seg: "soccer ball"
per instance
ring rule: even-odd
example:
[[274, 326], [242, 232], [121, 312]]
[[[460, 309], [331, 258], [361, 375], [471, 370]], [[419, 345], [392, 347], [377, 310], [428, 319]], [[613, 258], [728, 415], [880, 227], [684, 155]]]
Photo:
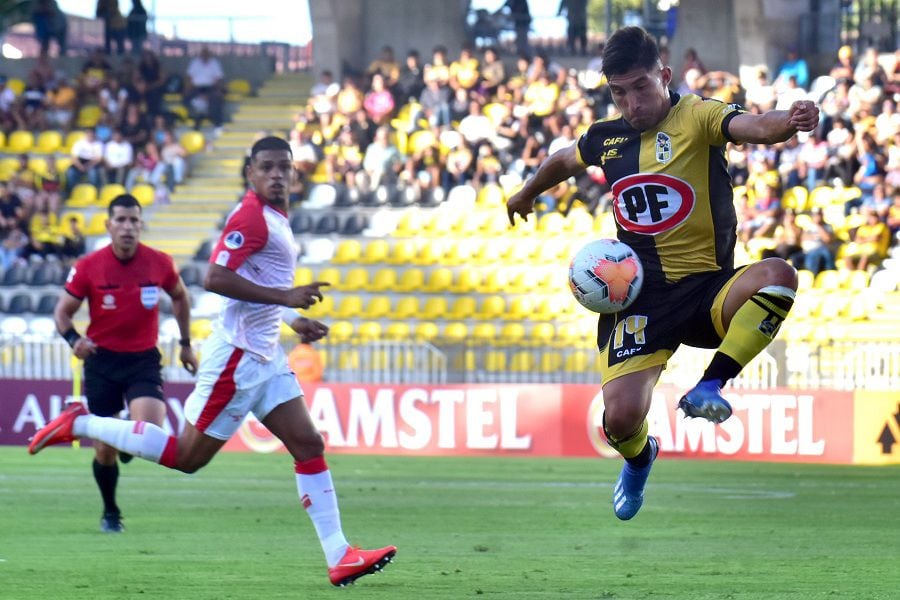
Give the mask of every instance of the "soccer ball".
[[637, 255], [631, 247], [624, 243], [615, 239], [599, 239], [586, 244], [572, 258], [569, 269], [569, 283], [571, 291], [579, 303], [587, 309], [597, 313], [608, 314], [619, 312], [632, 304], [639, 294], [643, 280], [643, 267]]

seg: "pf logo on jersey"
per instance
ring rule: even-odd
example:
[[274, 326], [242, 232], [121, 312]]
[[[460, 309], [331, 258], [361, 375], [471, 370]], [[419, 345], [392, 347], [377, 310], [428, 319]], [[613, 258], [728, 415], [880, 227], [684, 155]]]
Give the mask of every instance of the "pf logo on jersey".
[[612, 189], [615, 198], [614, 211], [616, 220], [620, 226], [629, 231], [642, 234], [657, 235], [678, 226], [690, 215], [696, 203], [696, 195], [692, 187], [686, 181], [661, 173], [640, 173], [622, 178], [613, 184]]

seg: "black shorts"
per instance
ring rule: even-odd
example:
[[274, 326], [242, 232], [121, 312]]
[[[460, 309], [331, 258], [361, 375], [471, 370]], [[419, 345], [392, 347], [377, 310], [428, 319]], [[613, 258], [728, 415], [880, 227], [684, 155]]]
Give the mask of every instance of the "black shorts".
[[161, 368], [161, 354], [157, 348], [137, 353], [117, 352], [98, 348], [96, 352], [84, 361], [84, 391], [90, 412], [99, 416], [112, 416], [121, 412], [132, 399], [140, 397], [152, 397], [164, 401]]
[[702, 348], [716, 348], [720, 345], [724, 329], [721, 316], [724, 299], [733, 282], [742, 271], [744, 267], [737, 269], [691, 275], [675, 283], [643, 289], [633, 305], [618, 313], [600, 316], [598, 324], [598, 347], [601, 353], [601, 376], [604, 383], [617, 377], [653, 366], [664, 365], [681, 344]]

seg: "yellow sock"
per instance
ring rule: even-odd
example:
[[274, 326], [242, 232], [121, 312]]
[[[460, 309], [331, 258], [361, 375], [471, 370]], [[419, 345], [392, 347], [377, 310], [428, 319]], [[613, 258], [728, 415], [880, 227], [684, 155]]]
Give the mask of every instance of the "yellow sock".
[[633, 434], [621, 440], [616, 440], [606, 432], [607, 437], [609, 444], [619, 452], [626, 459], [635, 457], [639, 455], [646, 444], [648, 436], [648, 421], [645, 419], [637, 431]]
[[[795, 297], [795, 292], [790, 288], [782, 286], [767, 286], [758, 291], [735, 312], [718, 352], [732, 359], [738, 368], [738, 372], [772, 341], [791, 308]], [[708, 369], [703, 379], [716, 378], [726, 381], [737, 375], [737, 373], [711, 374]], [[721, 375], [717, 377], [706, 377], [708, 376]]]

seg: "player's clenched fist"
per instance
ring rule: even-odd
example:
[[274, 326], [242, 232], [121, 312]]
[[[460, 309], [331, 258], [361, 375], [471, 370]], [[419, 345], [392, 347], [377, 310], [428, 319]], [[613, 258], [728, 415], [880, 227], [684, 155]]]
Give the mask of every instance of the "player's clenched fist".
[[299, 308], [304, 309], [308, 308], [317, 302], [323, 300], [323, 293], [319, 288], [331, 285], [328, 282], [316, 281], [309, 284], [295, 287], [287, 291], [286, 299], [283, 305], [295, 308]]
[[813, 101], [807, 100], [793, 102], [789, 110], [789, 114], [790, 124], [799, 131], [809, 132], [813, 130], [817, 127], [819, 120], [819, 109]]

